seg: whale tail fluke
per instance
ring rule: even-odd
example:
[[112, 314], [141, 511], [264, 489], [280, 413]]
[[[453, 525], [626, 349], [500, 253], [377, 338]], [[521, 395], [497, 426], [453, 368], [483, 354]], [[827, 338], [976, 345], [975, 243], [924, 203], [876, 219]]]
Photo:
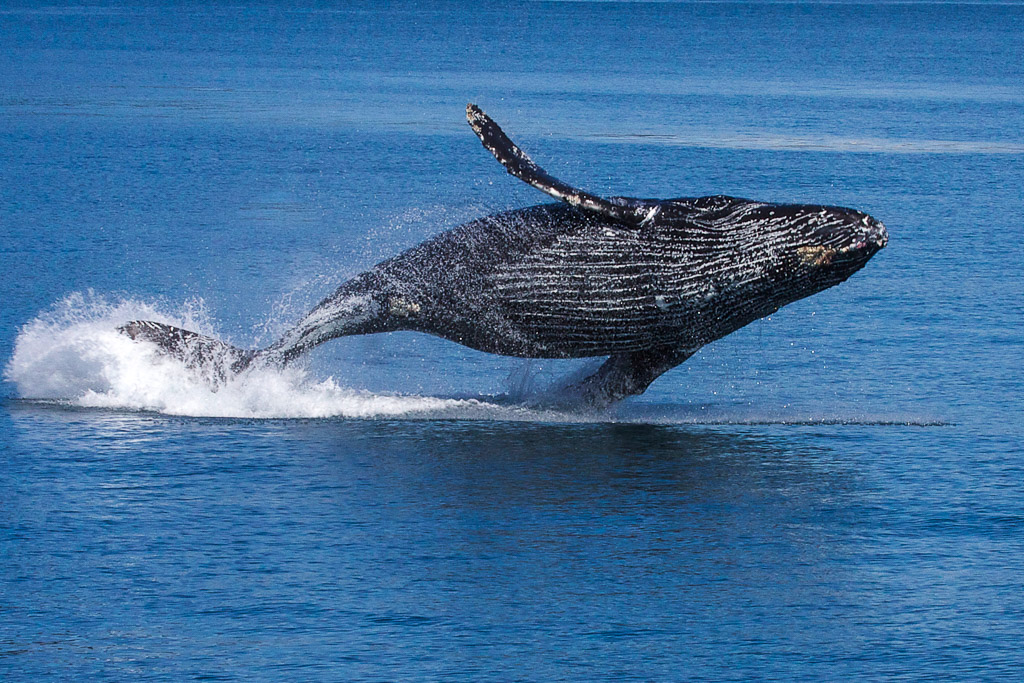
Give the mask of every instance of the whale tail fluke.
[[231, 377], [240, 373], [250, 366], [255, 358], [259, 355], [258, 351], [239, 348], [205, 335], [170, 325], [151, 321], [131, 321], [119, 327], [119, 331], [134, 340], [154, 343], [163, 353], [182, 362], [188, 368], [202, 372], [215, 384], [221, 384]]

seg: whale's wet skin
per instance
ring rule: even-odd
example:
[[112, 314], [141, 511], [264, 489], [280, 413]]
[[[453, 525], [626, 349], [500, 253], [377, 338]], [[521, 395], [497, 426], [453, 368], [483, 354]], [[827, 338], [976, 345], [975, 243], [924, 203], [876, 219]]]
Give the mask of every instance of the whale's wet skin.
[[661, 200], [594, 196], [551, 177], [524, 154], [487, 115], [471, 104], [467, 110], [469, 122], [484, 144], [512, 175], [562, 201], [484, 217], [443, 233], [351, 279], [326, 298], [278, 341], [260, 352], [237, 349], [205, 336], [156, 322], [134, 320], [121, 328], [130, 338], [155, 342], [162, 350], [220, 381], [258, 365], [285, 365], [318, 344], [342, 336], [406, 330], [430, 333], [484, 352], [529, 358], [610, 357], [595, 373], [545, 398], [601, 406], [644, 391], [655, 378], [689, 358], [697, 349], [789, 304], [845, 281], [888, 242], [883, 224], [861, 211], [833, 206], [773, 204], [723, 196]]

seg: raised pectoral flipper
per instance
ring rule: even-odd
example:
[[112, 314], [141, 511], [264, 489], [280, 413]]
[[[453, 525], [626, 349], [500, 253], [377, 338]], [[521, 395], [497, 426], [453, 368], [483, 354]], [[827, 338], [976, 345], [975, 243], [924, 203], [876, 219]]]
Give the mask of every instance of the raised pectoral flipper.
[[507, 136], [495, 122], [476, 105], [470, 103], [467, 107], [467, 120], [483, 144], [506, 169], [508, 173], [553, 197], [576, 207], [605, 215], [615, 220], [632, 225], [638, 225], [654, 217], [659, 209], [657, 202], [624, 198], [617, 198], [613, 201], [591, 194], [561, 181], [548, 174], [517, 146]]
[[555, 390], [550, 397], [557, 403], [577, 404], [597, 408], [606, 407], [627, 397], [643, 393], [656, 378], [688, 359], [697, 349], [657, 348], [613, 355], [593, 374]]

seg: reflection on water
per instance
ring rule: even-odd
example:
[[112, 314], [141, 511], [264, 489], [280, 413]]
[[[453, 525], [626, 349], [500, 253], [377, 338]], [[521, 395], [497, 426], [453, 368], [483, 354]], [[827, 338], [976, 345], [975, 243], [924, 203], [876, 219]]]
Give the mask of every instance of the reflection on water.
[[[57, 662], [87, 673], [83, 649], [155, 669], [216, 658], [227, 632], [252, 641], [246, 660], [254, 667], [336, 662], [331, 653], [340, 647], [351, 675], [380, 675], [444, 649], [438, 672], [493, 674], [512, 656], [539, 678], [556, 677], [565, 665], [640, 666], [654, 678], [672, 679], [684, 660], [695, 672], [722, 673], [722, 643], [733, 643], [729, 669], [740, 677], [789, 674], [818, 661], [861, 663], [838, 668], [853, 671], [915, 661], [929, 633], [974, 632], [958, 611], [918, 600], [912, 586], [932, 587], [948, 579], [939, 559], [908, 564], [895, 573], [892, 556], [920, 550], [921, 533], [947, 514], [980, 542], [990, 525], [985, 519], [1008, 508], [995, 491], [972, 491], [972, 501], [990, 501], [972, 514], [956, 513], [958, 482], [931, 492], [914, 490], [907, 463], [923, 460], [943, 428], [830, 425], [758, 427], [630, 424], [572, 424], [454, 420], [226, 420], [80, 410], [9, 402], [11, 440], [2, 481], [10, 529], [9, 575], [17, 589], [9, 621], [21, 635], [7, 646], [25, 652], [21, 666]], [[63, 623], [72, 639], [31, 640], [38, 619]], [[996, 580], [982, 558], [971, 569]], [[909, 641], [891, 642], [893, 628], [914, 636]], [[284, 627], [291, 635], [285, 642], [274, 637]]]

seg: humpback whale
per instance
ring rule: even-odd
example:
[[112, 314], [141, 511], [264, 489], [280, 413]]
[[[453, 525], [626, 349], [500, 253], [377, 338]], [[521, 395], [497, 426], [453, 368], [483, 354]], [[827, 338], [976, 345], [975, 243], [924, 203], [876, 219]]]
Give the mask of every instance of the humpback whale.
[[888, 243], [884, 225], [862, 211], [834, 206], [766, 203], [722, 195], [664, 200], [593, 195], [549, 175], [506, 136], [497, 124], [472, 103], [467, 108], [467, 120], [483, 144], [510, 174], [560, 201], [482, 217], [446, 231], [350, 279], [312, 309], [278, 341], [261, 350], [240, 349], [195, 332], [151, 321], [132, 321], [118, 328], [132, 339], [150, 342], [190, 367], [207, 369], [216, 384], [257, 365], [286, 365], [320, 343], [341, 336], [407, 330], [433, 334], [484, 352], [528, 358], [609, 357], [594, 373], [564, 388], [565, 395], [590, 406], [604, 406], [644, 391], [659, 376], [689, 358], [697, 349], [789, 304], [845, 281]]

